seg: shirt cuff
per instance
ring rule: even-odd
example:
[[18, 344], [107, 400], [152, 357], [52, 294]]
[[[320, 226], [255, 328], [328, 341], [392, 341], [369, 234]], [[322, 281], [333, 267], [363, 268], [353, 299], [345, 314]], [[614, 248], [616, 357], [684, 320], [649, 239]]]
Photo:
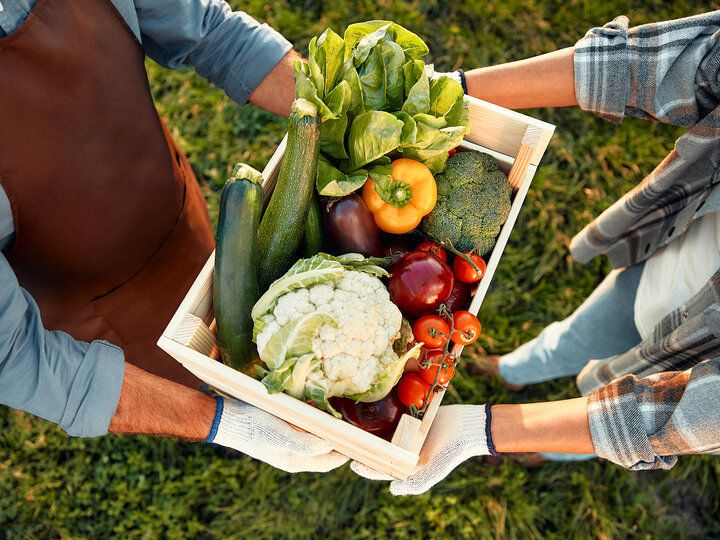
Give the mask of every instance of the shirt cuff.
[[675, 465], [677, 456], [660, 456], [653, 448], [647, 435], [644, 422], [635, 393], [635, 384], [637, 380], [634, 376], [628, 375], [609, 384], [590, 394], [588, 402], [588, 418], [593, 444], [598, 456], [631, 470], [668, 469]]
[[93, 341], [89, 346], [71, 384], [65, 409], [59, 424], [70, 436], [94, 437], [106, 434], [111, 420], [115, 413], [119, 400], [125, 371], [124, 354], [120, 348], [105, 341]]
[[628, 46], [628, 17], [620, 16], [602, 27], [590, 29], [583, 38], [576, 43], [574, 49], [574, 69], [576, 98], [580, 107], [614, 123], [620, 123], [625, 115], [625, 109], [630, 97], [630, 56]]
[[238, 60], [231, 70], [224, 87], [226, 94], [233, 100], [241, 105], [247, 103], [251, 94], [276, 65], [292, 48], [292, 44], [278, 32], [266, 24], [262, 24], [256, 29], [253, 41], [243, 52], [242, 58]]

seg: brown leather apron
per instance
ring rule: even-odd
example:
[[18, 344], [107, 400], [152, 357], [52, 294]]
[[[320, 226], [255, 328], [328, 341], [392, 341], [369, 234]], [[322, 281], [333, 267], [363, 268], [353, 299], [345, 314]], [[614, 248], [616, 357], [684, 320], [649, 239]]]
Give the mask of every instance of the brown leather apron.
[[16, 232], [15, 242], [7, 255], [21, 285], [30, 292], [39, 305], [45, 329], [62, 330], [82, 341], [104, 339], [123, 348], [126, 360], [149, 371], [196, 387], [200, 382], [155, 344], [212, 250], [214, 244], [205, 202], [187, 159], [175, 144], [154, 107], [144, 66], [144, 52], [139, 42], [109, 0], [39, 0], [22, 26], [0, 42], [0, 181], [11, 203]]

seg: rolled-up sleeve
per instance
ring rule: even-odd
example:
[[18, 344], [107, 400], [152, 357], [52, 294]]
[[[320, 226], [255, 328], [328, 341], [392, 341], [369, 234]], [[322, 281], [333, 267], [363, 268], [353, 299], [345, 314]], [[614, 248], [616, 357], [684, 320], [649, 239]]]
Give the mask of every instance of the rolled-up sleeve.
[[706, 453], [718, 453], [720, 447], [720, 359], [705, 360], [687, 371], [663, 372], [640, 379], [632, 375], [626, 375], [589, 395], [588, 412], [589, 422], [596, 453], [601, 457], [632, 470], [655, 469], [668, 469], [675, 465], [678, 455]]
[[124, 374], [124, 355], [121, 349], [104, 341], [80, 342], [61, 331], [49, 331], [43, 328], [37, 305], [27, 291], [21, 288], [5, 257], [0, 254], [0, 378], [0, 404], [23, 410], [58, 424], [71, 436], [93, 437], [107, 433], [110, 421], [117, 408]]
[[161, 65], [173, 69], [183, 64], [192, 65], [199, 74], [224, 90], [230, 98], [242, 105], [248, 101], [250, 95], [265, 77], [292, 46], [283, 36], [266, 24], [262, 24], [243, 12], [234, 12], [226, 2], [219, 0], [136, 0], [135, 4], [145, 52]]
[[574, 46], [574, 68], [576, 97], [581, 107], [613, 122], [620, 122], [626, 114], [684, 126], [691, 126], [714, 108], [713, 103], [717, 104], [717, 74], [720, 63], [720, 11], [670, 21], [647, 24], [629, 28], [627, 17], [621, 16], [602, 27], [590, 29]]

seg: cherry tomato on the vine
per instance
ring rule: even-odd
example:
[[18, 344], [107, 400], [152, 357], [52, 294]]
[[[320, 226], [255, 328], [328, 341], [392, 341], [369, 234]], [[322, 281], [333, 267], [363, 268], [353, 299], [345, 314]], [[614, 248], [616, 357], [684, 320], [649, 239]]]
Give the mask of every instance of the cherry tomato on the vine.
[[447, 262], [448, 258], [446, 250], [439, 244], [435, 242], [431, 241], [424, 241], [419, 244], [415, 247], [414, 251], [425, 251], [433, 254], [437, 256], [443, 260], [443, 261]]
[[432, 350], [427, 353], [425, 362], [429, 364], [426, 368], [421, 367], [420, 375], [430, 386], [436, 382], [440, 385], [445, 385], [451, 380], [454, 375], [454, 367], [450, 358], [446, 358], [447, 365], [441, 368], [442, 361], [445, 354], [443, 350]]
[[441, 317], [437, 315], [424, 315], [415, 322], [412, 329], [415, 340], [423, 343], [427, 347], [432, 349], [444, 347], [450, 334], [450, 328], [447, 322]]
[[464, 254], [468, 255], [473, 262], [477, 265], [481, 272], [479, 272], [466, 260], [462, 257], [456, 256], [452, 264], [455, 277], [461, 281], [467, 283], [473, 283], [479, 281], [484, 276], [486, 268], [486, 263], [479, 255], [467, 251], [463, 251]]
[[425, 403], [425, 400], [432, 386], [426, 382], [416, 373], [406, 373], [401, 378], [397, 386], [397, 391], [398, 397], [403, 404], [408, 407], [414, 405], [421, 410]]
[[477, 317], [468, 311], [463, 310], [453, 313], [453, 322], [454, 330], [450, 339], [456, 344], [465, 345], [469, 345], [477, 340], [481, 332], [481, 325]]

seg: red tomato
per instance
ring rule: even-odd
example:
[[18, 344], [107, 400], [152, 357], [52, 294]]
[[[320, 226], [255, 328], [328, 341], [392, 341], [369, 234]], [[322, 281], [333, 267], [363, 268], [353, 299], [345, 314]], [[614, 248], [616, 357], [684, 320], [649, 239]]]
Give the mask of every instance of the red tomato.
[[[432, 350], [427, 353], [425, 362], [429, 364], [427, 368], [421, 367], [420, 376], [430, 385], [434, 384], [437, 375], [437, 384], [444, 385], [450, 381], [454, 375], [454, 367], [451, 362], [450, 357], [446, 358], [446, 363], [451, 364], [444, 367], [440, 367], [445, 354], [443, 350]], [[438, 375], [438, 371], [440, 371], [439, 377]]]
[[435, 311], [441, 303], [445, 302], [450, 295], [454, 281], [453, 273], [449, 265], [436, 256], [426, 252], [413, 251], [405, 254], [393, 264], [390, 270], [391, 276], [388, 281], [388, 288], [391, 299], [407, 317], [417, 317]]
[[468, 345], [477, 340], [481, 332], [481, 325], [476, 316], [468, 311], [463, 310], [453, 313], [453, 320], [454, 330], [451, 339], [455, 344]]
[[407, 407], [414, 405], [420, 410], [425, 403], [425, 400], [431, 388], [431, 386], [416, 373], [406, 373], [401, 378], [397, 386], [397, 393], [400, 400]]
[[448, 159], [457, 153], [457, 150], [453, 148], [448, 151]]
[[473, 283], [479, 281], [484, 276], [486, 268], [486, 263], [479, 255], [467, 251], [463, 251], [464, 254], [468, 255], [473, 262], [479, 267], [480, 273], [467, 261], [463, 258], [459, 256], [456, 256], [453, 262], [453, 270], [456, 278], [465, 283]]
[[470, 298], [470, 286], [466, 283], [463, 282], [458, 279], [455, 279], [451, 293], [447, 300], [444, 303], [446, 307], [451, 313], [459, 310], [463, 310], [468, 307]]
[[431, 253], [437, 256], [447, 263], [448, 258], [446, 250], [439, 244], [435, 242], [429, 241], [424, 241], [415, 247], [414, 251], [423, 251]]
[[444, 347], [450, 333], [450, 328], [447, 322], [441, 317], [437, 315], [426, 315], [419, 318], [413, 326], [413, 334], [416, 341], [421, 342], [427, 347], [432, 349]]

